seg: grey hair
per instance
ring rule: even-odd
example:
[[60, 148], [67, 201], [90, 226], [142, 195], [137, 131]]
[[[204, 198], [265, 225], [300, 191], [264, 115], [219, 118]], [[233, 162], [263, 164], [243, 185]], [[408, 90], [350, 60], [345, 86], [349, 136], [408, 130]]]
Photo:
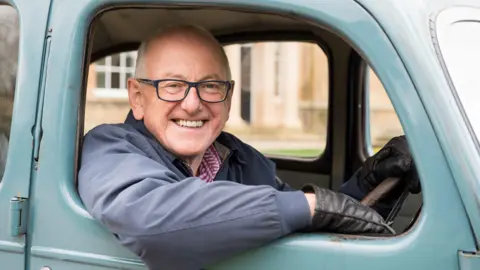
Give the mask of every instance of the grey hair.
[[151, 42], [173, 31], [191, 31], [201, 36], [206, 38], [216, 45], [216, 49], [221, 57], [222, 63], [225, 67], [227, 74], [228, 81], [231, 79], [231, 73], [228, 58], [223, 47], [213, 35], [209, 31], [202, 27], [193, 25], [172, 25], [160, 29], [151, 36], [142, 42], [137, 52], [137, 57], [135, 71], [135, 77], [140, 77], [145, 76], [145, 55]]
[[13, 106], [13, 102], [17, 69], [19, 49], [19, 18], [16, 9], [7, 5], [0, 5], [0, 134], [4, 134], [9, 138]]

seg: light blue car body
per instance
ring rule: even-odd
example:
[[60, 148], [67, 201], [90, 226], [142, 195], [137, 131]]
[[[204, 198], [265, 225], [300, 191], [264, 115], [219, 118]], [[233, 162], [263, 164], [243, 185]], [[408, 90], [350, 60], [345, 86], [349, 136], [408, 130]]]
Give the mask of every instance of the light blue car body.
[[[422, 183], [423, 204], [422, 213], [411, 230], [396, 237], [374, 238], [333, 234], [297, 234], [286, 237], [262, 248], [250, 251], [213, 266], [209, 269], [364, 269], [379, 270], [422, 269], [426, 270], [449, 269], [480, 269], [480, 254], [477, 247], [480, 242], [480, 155], [477, 141], [441, 60], [439, 49], [434, 42], [436, 19], [439, 14], [457, 6], [480, 11], [480, 1], [414, 0], [336, 0], [206, 1], [184, 1], [146, 0], [141, 3], [173, 5], [214, 5], [258, 9], [289, 14], [307, 19], [312, 23], [325, 25], [347, 39], [360, 53], [375, 71], [386, 89], [411, 145]], [[9, 0], [5, 2], [16, 8], [20, 16], [21, 33], [18, 77], [7, 167], [0, 189], [0, 269], [7, 269], [70, 269], [147, 269], [138, 257], [119, 245], [114, 237], [87, 213], [77, 193], [75, 184], [78, 123], [78, 115], [82, 100], [86, 35], [91, 20], [100, 9], [116, 4], [128, 4], [136, 1], [108, 0], [103, 1], [85, 0]], [[15, 223], [19, 215], [24, 217], [21, 226]], [[24, 202], [10, 201], [14, 198], [25, 198]], [[480, 24], [480, 16], [475, 18]]]

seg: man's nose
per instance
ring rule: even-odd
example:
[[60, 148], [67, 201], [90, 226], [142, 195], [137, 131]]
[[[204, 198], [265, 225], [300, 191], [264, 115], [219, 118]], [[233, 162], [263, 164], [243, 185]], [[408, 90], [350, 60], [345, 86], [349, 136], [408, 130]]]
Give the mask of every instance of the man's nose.
[[202, 108], [202, 104], [197, 93], [197, 89], [195, 87], [191, 87], [187, 95], [183, 101], [182, 99], [181, 106], [182, 108], [190, 114], [194, 114]]

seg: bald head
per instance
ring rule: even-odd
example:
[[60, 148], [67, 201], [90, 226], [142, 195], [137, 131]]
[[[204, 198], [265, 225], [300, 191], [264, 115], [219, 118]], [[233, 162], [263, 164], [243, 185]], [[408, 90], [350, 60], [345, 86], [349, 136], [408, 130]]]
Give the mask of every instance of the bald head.
[[[192, 26], [177, 26], [164, 29], [146, 41], [140, 46], [137, 59], [136, 78], [128, 78], [128, 83], [129, 102], [135, 119], [142, 120], [149, 131], [165, 149], [186, 162], [196, 174], [199, 165], [206, 150], [212, 144], [222, 131], [229, 116], [232, 94], [234, 90], [234, 82], [230, 80], [230, 73], [228, 61], [223, 48], [211, 34], [200, 28]], [[143, 80], [138, 80], [138, 77], [153, 80], [163, 80], [154, 86]], [[209, 82], [189, 88], [185, 81], [190, 82], [209, 81]], [[221, 102], [209, 102], [201, 97], [209, 98], [222, 99]], [[179, 94], [184, 96], [178, 101]], [[196, 127], [192, 127], [190, 123], [195, 123]]]
[[198, 48], [203, 48], [215, 57], [224, 66], [226, 75], [229, 81], [231, 78], [231, 74], [228, 59], [221, 45], [210, 32], [200, 27], [189, 25], [181, 25], [177, 26], [172, 26], [162, 29], [146, 40], [139, 47], [138, 51], [135, 74], [136, 77], [143, 77], [148, 75], [146, 71], [148, 54], [153, 47], [156, 50], [162, 50], [162, 47], [173, 46], [183, 44], [189, 44]]

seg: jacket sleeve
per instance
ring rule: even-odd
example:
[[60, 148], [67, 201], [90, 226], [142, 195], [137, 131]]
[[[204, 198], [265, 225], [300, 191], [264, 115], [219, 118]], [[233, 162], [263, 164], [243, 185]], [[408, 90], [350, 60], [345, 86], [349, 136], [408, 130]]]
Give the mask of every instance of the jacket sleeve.
[[115, 235], [121, 243], [139, 256], [152, 269], [198, 269], [243, 251], [261, 246], [276, 239], [308, 226], [311, 220], [307, 201], [301, 191], [281, 192], [270, 186], [248, 186], [229, 181], [218, 181], [207, 183], [196, 177], [181, 179], [164, 165], [155, 161], [138, 146], [148, 142], [140, 140], [125, 140], [126, 135], [113, 126], [104, 125], [92, 130], [85, 138], [83, 147], [81, 168], [79, 174], [79, 193], [86, 207], [93, 217]]
[[[359, 181], [360, 181], [358, 177], [360, 169], [354, 173], [350, 179], [341, 186], [339, 191], [359, 201], [360, 201], [369, 193], [360, 188]], [[380, 214], [385, 219], [391, 211], [394, 206], [395, 200], [391, 203], [385, 203], [377, 202], [372, 208]]]

